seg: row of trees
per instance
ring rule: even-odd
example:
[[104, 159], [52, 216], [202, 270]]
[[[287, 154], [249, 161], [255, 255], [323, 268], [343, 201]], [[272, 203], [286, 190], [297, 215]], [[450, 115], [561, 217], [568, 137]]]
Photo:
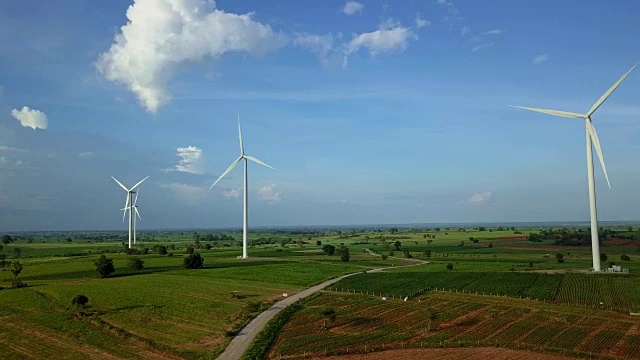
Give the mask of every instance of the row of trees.
[[[99, 258], [94, 264], [99, 275], [103, 278], [107, 278], [114, 274], [116, 270], [112, 259], [103, 254]], [[193, 248], [190, 247], [191, 251], [187, 250], [188, 255], [183, 260], [183, 267], [187, 269], [201, 269], [204, 265], [204, 259], [199, 253], [193, 252]], [[140, 258], [135, 256], [127, 259], [127, 267], [135, 271], [139, 271], [144, 269], [144, 261]]]
[[326, 254], [330, 256], [334, 254], [336, 254], [341, 257], [341, 261], [346, 262], [350, 260], [350, 255], [349, 250], [344, 244], [344, 243], [339, 244], [337, 247], [329, 244], [327, 244], [322, 247], [322, 251]]

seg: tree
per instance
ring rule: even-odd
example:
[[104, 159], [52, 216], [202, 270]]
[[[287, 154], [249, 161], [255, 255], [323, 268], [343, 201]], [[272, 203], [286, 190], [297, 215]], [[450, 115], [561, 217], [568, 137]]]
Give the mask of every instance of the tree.
[[426, 238], [427, 235], [425, 233], [423, 236], [423, 239]]
[[431, 239], [427, 240], [427, 243], [430, 245], [433, 241], [434, 240]]
[[492, 243], [489, 243], [488, 248], [493, 248], [493, 247]]
[[336, 316], [336, 311], [332, 308], [327, 308], [322, 311], [323, 318], [323, 329], [327, 329], [329, 327], [327, 326], [329, 322], [335, 320]]
[[194, 247], [191, 245], [187, 245], [185, 253], [190, 254], [190, 255], [194, 253]]
[[469, 240], [473, 242], [474, 241], [474, 237], [469, 237]]
[[395, 248], [399, 251], [401, 250], [401, 243], [400, 241], [396, 241], [394, 244]]
[[186, 269], [201, 269], [203, 266], [204, 260], [199, 253], [192, 253], [185, 257], [183, 261], [183, 264]]
[[555, 257], [558, 263], [564, 263], [564, 255], [561, 253], [556, 253]]
[[328, 255], [332, 255], [334, 254], [336, 250], [335, 246], [328, 244], [327, 244], [323, 246], [322, 249], [323, 252]]
[[103, 256], [102, 254], [98, 260], [99, 261], [94, 262], [95, 266], [96, 266], [96, 270], [100, 275], [102, 278], [106, 278], [110, 276], [111, 274], [115, 272], [115, 270], [112, 259], [108, 258], [103, 254]]
[[439, 316], [437, 310], [431, 308], [427, 310], [427, 314], [428, 324], [427, 332], [431, 332], [432, 324]]
[[205, 250], [209, 250], [213, 247], [209, 244], [206, 244], [205, 246]]
[[600, 261], [603, 262], [607, 262], [605, 261], [609, 258], [608, 257], [606, 254], [602, 253], [600, 255]]
[[143, 269], [144, 267], [144, 261], [138, 257], [133, 257], [128, 260], [128, 267], [134, 270], [138, 271]]
[[12, 263], [12, 266], [11, 271], [14, 276], [14, 280], [16, 280], [18, 276], [23, 269], [23, 268], [22, 264], [18, 261], [16, 261]]
[[340, 255], [341, 261], [346, 262], [348, 262], [350, 258], [350, 256], [348, 248], [345, 248], [341, 251]]
[[446, 266], [447, 269], [449, 270], [453, 270], [454, 267], [452, 263], [448, 263]]
[[168, 253], [167, 248], [166, 246], [162, 245], [161, 245], [157, 247], [157, 250], [156, 250], [159, 255], [166, 255]]
[[620, 256], [620, 259], [624, 261], [630, 261], [630, 257], [628, 255], [624, 255], [624, 254]]
[[87, 296], [83, 295], [76, 295], [72, 300], [72, 305], [74, 305], [83, 307], [87, 304], [89, 300]]
[[404, 252], [404, 257], [407, 258], [412, 258], [414, 257], [410, 254], [409, 250], [405, 249]]
[[322, 241], [321, 240], [317, 240], [316, 243], [317, 246], [321, 246], [322, 245]]
[[427, 250], [423, 252], [423, 255], [427, 257], [428, 258], [429, 258], [433, 255], [432, 254], [431, 250]]
[[7, 245], [13, 242], [13, 240], [11, 236], [9, 235], [3, 235], [1, 239], [2, 244]]

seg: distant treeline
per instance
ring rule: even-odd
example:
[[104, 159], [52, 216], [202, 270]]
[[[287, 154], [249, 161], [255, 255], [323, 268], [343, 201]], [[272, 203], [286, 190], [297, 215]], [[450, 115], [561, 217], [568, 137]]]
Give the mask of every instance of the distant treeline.
[[[551, 229], [543, 230], [538, 233], [530, 233], [528, 240], [532, 242], [540, 242], [548, 240], [553, 240], [555, 245], [568, 246], [586, 246], [591, 244], [591, 230], [575, 229], [564, 229]], [[634, 235], [632, 234], [625, 235], [618, 231], [608, 228], [604, 228], [600, 227], [598, 233], [600, 245], [606, 240], [614, 238], [621, 239], [634, 240]], [[631, 231], [632, 229], [627, 230]]]

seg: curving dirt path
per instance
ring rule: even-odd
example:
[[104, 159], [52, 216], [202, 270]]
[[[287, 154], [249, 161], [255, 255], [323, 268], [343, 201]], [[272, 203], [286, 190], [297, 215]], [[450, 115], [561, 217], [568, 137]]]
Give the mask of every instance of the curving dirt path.
[[[325, 288], [347, 277], [360, 273], [361, 272], [355, 272], [332, 279], [326, 281], [320, 284], [299, 292], [286, 298], [276, 303], [256, 317], [239, 332], [225, 349], [223, 353], [218, 358], [218, 360], [237, 360], [241, 358], [244, 353], [248, 348], [255, 337], [273, 317], [288, 306]], [[402, 266], [391, 267], [374, 269], [366, 271], [368, 273], [382, 271], [386, 269], [397, 268]], [[414, 266], [429, 263], [421, 260], [417, 263], [403, 266]]]

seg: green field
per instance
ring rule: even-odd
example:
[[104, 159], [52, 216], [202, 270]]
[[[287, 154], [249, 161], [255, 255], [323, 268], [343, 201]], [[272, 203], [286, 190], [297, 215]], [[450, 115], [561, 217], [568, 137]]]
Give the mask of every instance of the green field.
[[[337, 308], [346, 307], [360, 316], [345, 323], [346, 330], [329, 339], [338, 345], [369, 344], [372, 337], [384, 343], [398, 343], [415, 338], [413, 331], [424, 324], [424, 315], [420, 307], [408, 308], [420, 299], [423, 306], [442, 298], [452, 297], [442, 309], [438, 322], [456, 321], [462, 312], [479, 312], [487, 301], [522, 302], [535, 309], [558, 306], [547, 311], [535, 311], [518, 323], [510, 320], [522, 307], [513, 306], [497, 311], [506, 305], [495, 305], [489, 313], [497, 316], [482, 322], [494, 332], [509, 326], [513, 331], [497, 333], [493, 341], [472, 330], [458, 335], [455, 327], [442, 328], [420, 341], [432, 343], [498, 341], [508, 344], [524, 340], [513, 334], [528, 333], [525, 344], [594, 354], [616, 341], [637, 345], [640, 334], [628, 333], [620, 323], [600, 324], [602, 310], [613, 309], [615, 316], [640, 309], [638, 249], [640, 242], [611, 239], [604, 242], [602, 250], [612, 260], [630, 270], [626, 275], [575, 273], [591, 265], [590, 248], [581, 246], [555, 246], [551, 241], [529, 242], [522, 235], [538, 229], [501, 230], [445, 229], [400, 230], [396, 231], [327, 230], [304, 233], [278, 231], [250, 233], [250, 260], [235, 259], [241, 252], [238, 232], [215, 233], [226, 240], [213, 240], [207, 232], [143, 232], [135, 248], [148, 254], [126, 255], [121, 233], [85, 233], [13, 234], [18, 240], [2, 247], [0, 255], [7, 262], [20, 261], [24, 268], [19, 277], [29, 287], [12, 289], [11, 264], [0, 269], [0, 349], [4, 358], [18, 359], [48, 356], [73, 359], [96, 358], [216, 358], [243, 324], [285, 293], [292, 293], [336, 276], [375, 268], [390, 267], [383, 272], [354, 275], [334, 285], [333, 289], [366, 293], [362, 296], [324, 295], [318, 298]], [[566, 326], [548, 319], [586, 309], [595, 316], [584, 315], [581, 324], [612, 332], [586, 333], [584, 328]], [[286, 345], [291, 335], [302, 344], [313, 341], [314, 320], [301, 325], [300, 334], [293, 336], [286, 325], [278, 342]], [[187, 245], [195, 246], [205, 260], [203, 269], [187, 270], [182, 267]], [[94, 263], [102, 253], [113, 259], [116, 271], [111, 277], [103, 279], [96, 272]], [[320, 249], [327, 244], [348, 246], [351, 257], [348, 262], [341, 261], [339, 255], [327, 256]], [[82, 308], [72, 305], [71, 300], [79, 293], [89, 298], [88, 307]], [[144, 270], [128, 269], [127, 261], [134, 256], [144, 260]], [[317, 310], [312, 303], [292, 319], [292, 324]], [[586, 337], [594, 337], [596, 350], [580, 345]], [[383, 310], [401, 320], [380, 319], [375, 313]], [[273, 348], [284, 353], [296, 352], [296, 344]], [[158, 255], [153, 247], [166, 245], [169, 255]], [[635, 354], [635, 345], [620, 348], [621, 354]], [[412, 324], [408, 330], [387, 334], [388, 329], [403, 329], [405, 323]], [[379, 295], [389, 295], [392, 301], [380, 304]], [[564, 253], [564, 263], [557, 262], [554, 255], [559, 252]], [[461, 300], [455, 296], [473, 296], [475, 301]], [[411, 297], [409, 302], [398, 302], [392, 298]], [[630, 255], [630, 261], [620, 261], [620, 255]], [[628, 237], [636, 232], [619, 229]], [[374, 336], [363, 330], [375, 327]], [[552, 337], [553, 341], [538, 344], [546, 337]], [[339, 316], [340, 322], [351, 318]]]

